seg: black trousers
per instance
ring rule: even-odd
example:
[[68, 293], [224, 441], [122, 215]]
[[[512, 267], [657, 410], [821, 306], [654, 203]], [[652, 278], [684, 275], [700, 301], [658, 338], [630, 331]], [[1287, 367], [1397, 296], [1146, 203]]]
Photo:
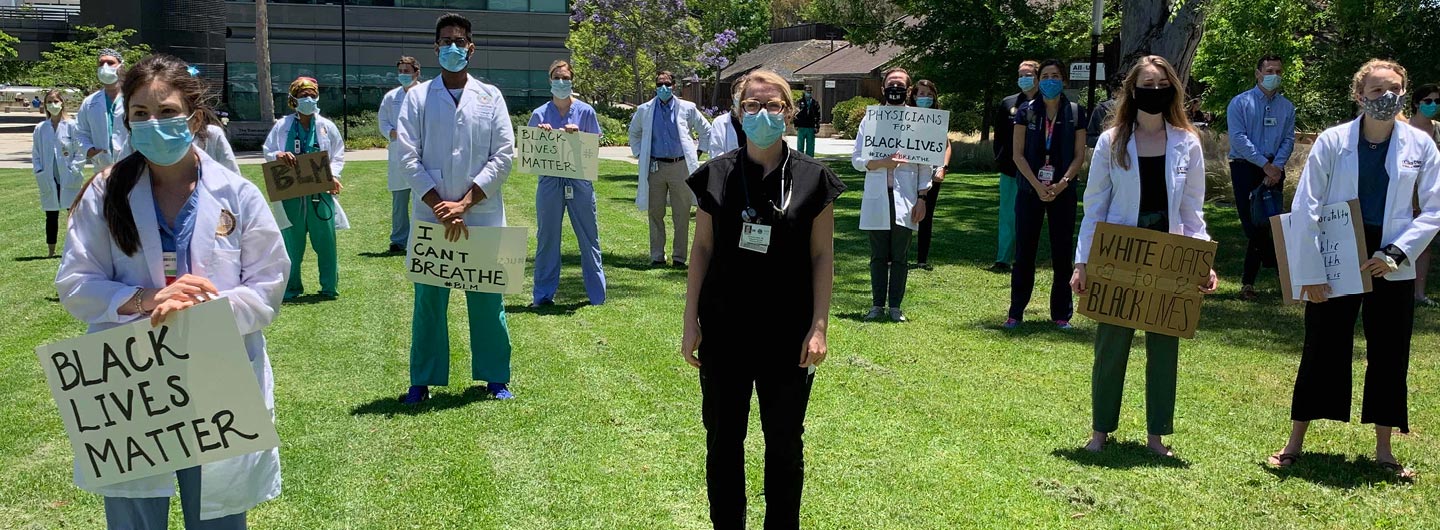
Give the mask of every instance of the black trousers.
[[46, 241], [48, 245], [52, 245], [56, 244], [58, 236], [58, 219], [59, 211], [46, 211], [45, 214], [46, 222], [45, 220]]
[[927, 212], [925, 218], [919, 223], [918, 236], [917, 263], [928, 263], [934, 216], [938, 197], [942, 182], [934, 181], [928, 191], [926, 197]]
[[1011, 301], [1008, 317], [1021, 321], [1033, 293], [1036, 273], [1036, 262], [1042, 225], [1048, 215], [1049, 221], [1049, 237], [1053, 274], [1050, 298], [1050, 320], [1070, 320], [1073, 315], [1073, 303], [1069, 282], [1073, 270], [1076, 212], [1078, 197], [1074, 182], [1052, 202], [1044, 202], [1028, 183], [1022, 179], [1016, 199], [1016, 257], [1011, 276]]
[[[764, 489], [766, 504], [764, 526], [766, 530], [798, 529], [804, 473], [802, 437], [804, 419], [814, 376], [805, 368], [798, 367], [799, 347], [775, 354], [795, 359], [794, 363], [766, 366], [703, 355], [700, 377], [703, 422], [707, 432], [706, 472], [711, 521], [716, 530], [745, 529], [746, 503], [744, 441], [747, 435], [752, 387], [758, 397], [761, 424], [765, 442]], [[734, 354], [745, 350], [731, 349], [724, 354]]]
[[[1326, 419], [1346, 422], [1350, 420], [1355, 321], [1361, 317], [1367, 344], [1361, 423], [1400, 428], [1401, 433], [1408, 433], [1407, 375], [1415, 307], [1413, 300], [1414, 280], [1390, 281], [1375, 277], [1371, 293], [1335, 298], [1323, 303], [1307, 303], [1305, 310], [1305, 342], [1294, 389], [1291, 418], [1295, 421]], [[1378, 228], [1367, 227], [1368, 256], [1377, 249], [1380, 237]]]
[[[1247, 242], [1242, 279], [1242, 285], [1254, 285], [1261, 267], [1277, 268], [1277, 260], [1271, 232], [1267, 229], [1254, 227], [1252, 223], [1250, 195], [1254, 190], [1262, 185], [1265, 177], [1263, 169], [1245, 160], [1231, 160], [1230, 167], [1235, 204]], [[1273, 188], [1278, 192], [1282, 191], [1283, 182]]]

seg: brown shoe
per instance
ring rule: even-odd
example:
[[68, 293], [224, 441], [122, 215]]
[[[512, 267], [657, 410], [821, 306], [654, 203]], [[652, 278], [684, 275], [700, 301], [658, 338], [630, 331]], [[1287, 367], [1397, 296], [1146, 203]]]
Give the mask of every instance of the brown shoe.
[[1258, 299], [1259, 295], [1253, 285], [1245, 285], [1241, 287], [1240, 295], [1241, 299], [1247, 301], [1253, 301]]

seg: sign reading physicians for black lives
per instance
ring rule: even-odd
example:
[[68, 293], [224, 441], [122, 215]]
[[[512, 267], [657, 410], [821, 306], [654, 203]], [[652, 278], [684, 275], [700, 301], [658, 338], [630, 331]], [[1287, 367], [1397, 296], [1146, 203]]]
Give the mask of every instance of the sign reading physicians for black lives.
[[279, 441], [272, 418], [266, 407], [228, 300], [222, 297], [171, 315], [159, 328], [152, 328], [147, 320], [35, 348], [68, 434], [83, 486], [97, 487], [161, 474], [278, 447]]
[[534, 127], [518, 127], [516, 131], [516, 153], [514, 170], [520, 173], [580, 179], [595, 181], [598, 177], [598, 163], [599, 135], [581, 132], [569, 133], [559, 130], [548, 131]]
[[949, 111], [913, 107], [873, 105], [866, 108], [866, 127], [863, 131], [863, 152], [868, 159], [886, 159], [898, 152], [909, 162], [937, 166], [944, 165], [944, 155], [949, 144], [948, 135]]
[[516, 294], [522, 291], [527, 250], [527, 227], [469, 227], [469, 238], [453, 242], [446, 239], [444, 225], [415, 221], [408, 246], [407, 275], [412, 282], [469, 291], [510, 294]]
[[1088, 287], [1079, 304], [1079, 312], [1095, 321], [1183, 338], [1193, 338], [1198, 324], [1203, 295], [1198, 288], [1208, 282], [1217, 249], [1217, 243], [1163, 232], [1101, 222], [1097, 224], [1086, 269]]

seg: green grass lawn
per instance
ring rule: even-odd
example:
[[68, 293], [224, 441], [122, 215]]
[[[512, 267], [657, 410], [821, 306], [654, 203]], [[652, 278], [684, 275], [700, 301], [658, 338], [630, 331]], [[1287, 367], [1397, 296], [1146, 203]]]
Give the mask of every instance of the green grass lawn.
[[[869, 302], [868, 243], [856, 226], [863, 178], [838, 161], [851, 190], [838, 201], [836, 280], [828, 361], [819, 371], [807, 418], [805, 527], [822, 529], [1075, 528], [1436, 528], [1440, 523], [1440, 443], [1427, 432], [1439, 423], [1440, 311], [1419, 311], [1409, 379], [1412, 434], [1396, 438], [1396, 456], [1423, 474], [1415, 484], [1396, 483], [1364, 456], [1373, 453], [1373, 430], [1360, 424], [1322, 423], [1313, 428], [1307, 454], [1291, 472], [1271, 472], [1260, 462], [1285, 442], [1291, 390], [1303, 338], [1302, 313], [1271, 294], [1255, 305], [1238, 300], [1240, 231], [1231, 209], [1210, 208], [1211, 231], [1221, 243], [1222, 292], [1207, 301], [1198, 339], [1182, 342], [1176, 434], [1168, 439], [1182, 459], [1164, 462], [1144, 450], [1143, 353], [1133, 354], [1118, 443], [1097, 457], [1080, 451], [1090, 426], [1089, 384], [1094, 323], [1082, 318], [1070, 334], [1037, 322], [1010, 333], [998, 329], [1008, 303], [1009, 277], [986, 272], [994, 256], [996, 178], [986, 175], [952, 175], [941, 198], [933, 272], [913, 271], [906, 303], [909, 324], [862, 323]], [[529, 311], [529, 293], [506, 297], [514, 346], [514, 402], [486, 401], [469, 383], [463, 303], [451, 301], [454, 384], [421, 409], [404, 409], [394, 401], [407, 388], [412, 292], [399, 257], [385, 256], [389, 215], [383, 162], [349, 164], [344, 202], [356, 229], [340, 233], [341, 300], [288, 306], [266, 332], [274, 367], [284, 481], [283, 496], [249, 513], [253, 529], [335, 528], [696, 529], [708, 525], [698, 376], [678, 356], [685, 273], [648, 267], [646, 215], [634, 208], [634, 165], [605, 161], [597, 189], [610, 302], [586, 307], [573, 237], [566, 227], [565, 265], [557, 307]], [[0, 328], [0, 528], [99, 528], [104, 524], [100, 499], [72, 485], [70, 447], [32, 348], [84, 332], [56, 301], [52, 283], [58, 261], [32, 258], [44, 254], [43, 222], [29, 172], [0, 170], [0, 236], [6, 272], [0, 295], [8, 322]], [[511, 225], [534, 226], [534, 176], [514, 175], [505, 188]], [[761, 437], [756, 417], [748, 444], [752, 527], [761, 524]], [[318, 289], [312, 253], [304, 271], [307, 289]], [[1046, 302], [1038, 296], [1027, 316], [1043, 323]], [[1362, 348], [1354, 365], [1358, 384], [1364, 367]]]

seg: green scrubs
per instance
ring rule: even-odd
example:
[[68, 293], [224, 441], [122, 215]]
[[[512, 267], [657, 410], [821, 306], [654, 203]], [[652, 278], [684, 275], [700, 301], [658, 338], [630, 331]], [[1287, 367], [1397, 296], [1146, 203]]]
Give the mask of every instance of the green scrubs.
[[[334, 217], [336, 211], [334, 195], [324, 193], [284, 200], [282, 206], [292, 225], [281, 232], [291, 263], [291, 268], [284, 299], [290, 300], [304, 293], [301, 271], [307, 236], [317, 256], [321, 296], [338, 297], [338, 257], [336, 247], [336, 231]], [[297, 114], [287, 135], [286, 146], [295, 155], [320, 151], [316, 133], [316, 121], [312, 119], [310, 127], [304, 127]]]

